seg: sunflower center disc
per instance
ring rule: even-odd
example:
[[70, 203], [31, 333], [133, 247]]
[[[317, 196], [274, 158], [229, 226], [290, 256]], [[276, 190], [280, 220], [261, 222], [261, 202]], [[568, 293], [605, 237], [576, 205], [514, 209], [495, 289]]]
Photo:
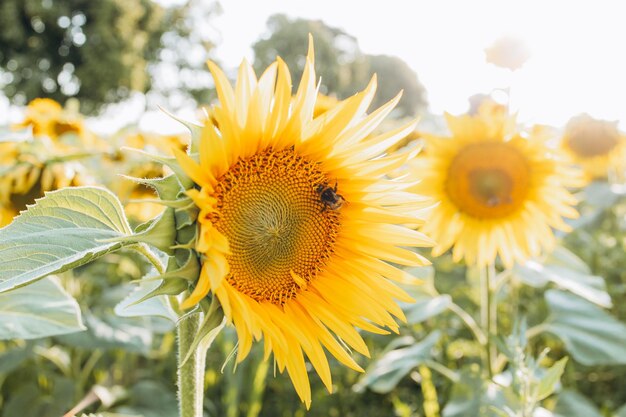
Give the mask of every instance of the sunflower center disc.
[[324, 266], [331, 255], [339, 227], [339, 212], [325, 207], [316, 190], [320, 184], [328, 185], [328, 180], [315, 164], [298, 155], [291, 149], [276, 151], [269, 148], [245, 160], [238, 160], [219, 180], [216, 188], [217, 204], [217, 213], [212, 220], [216, 228], [227, 237], [232, 254], [227, 257], [230, 267], [230, 273], [227, 279], [232, 286], [258, 301], [268, 301], [281, 306], [288, 299], [295, 297], [299, 289], [306, 286]]
[[469, 145], [460, 151], [453, 160], [450, 166], [446, 183], [446, 191], [452, 202], [462, 211], [476, 218], [485, 219], [501, 218], [514, 212], [523, 204], [529, 188], [530, 174], [527, 162], [523, 155], [510, 144], [497, 142], [487, 142]]

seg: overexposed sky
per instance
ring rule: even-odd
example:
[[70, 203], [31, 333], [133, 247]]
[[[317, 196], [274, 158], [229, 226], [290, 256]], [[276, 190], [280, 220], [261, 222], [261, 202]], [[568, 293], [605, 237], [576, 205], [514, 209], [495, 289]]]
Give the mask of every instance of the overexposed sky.
[[[492, 0], [377, 0], [348, 1], [344, 0], [223, 0], [223, 13], [213, 24], [221, 31], [221, 44], [215, 53], [224, 65], [235, 67], [243, 56], [253, 58], [250, 46], [266, 29], [266, 18], [274, 13], [284, 13], [290, 16], [325, 20], [327, 24], [341, 28], [358, 39], [361, 48], [365, 53], [398, 55], [413, 67], [427, 90], [431, 111], [459, 113], [467, 110], [467, 98], [476, 93], [489, 93], [493, 88], [511, 87], [512, 107], [519, 111], [521, 120], [562, 125], [573, 115], [585, 111], [599, 118], [626, 120], [626, 26], [623, 22], [626, 15], [626, 3], [620, 1], [588, 0], [526, 0], [522, 1]], [[486, 63], [483, 50], [500, 36], [507, 34], [522, 38], [531, 49], [533, 55], [522, 69], [513, 73]]]
[[[356, 37], [363, 53], [397, 55], [408, 63], [417, 73], [427, 92], [431, 112], [438, 114], [447, 111], [457, 114], [468, 110], [468, 96], [478, 93], [488, 93], [494, 89], [510, 87], [512, 109], [519, 112], [519, 120], [528, 123], [546, 123], [560, 127], [572, 116], [586, 111], [594, 117], [620, 121], [621, 128], [626, 130], [626, 26], [623, 22], [626, 15], [626, 3], [619, 0], [309, 0], [221, 0], [223, 13], [207, 24], [219, 43], [213, 54], [228, 70], [236, 67], [244, 56], [252, 60], [251, 44], [267, 33], [266, 20], [273, 13], [284, 13], [291, 17], [320, 19]], [[140, 117], [145, 129], [170, 131], [181, 129], [179, 125], [154, 108], [142, 115], [145, 102], [135, 96], [135, 103], [119, 106], [109, 113], [111, 119], [92, 122], [99, 131], [111, 131]], [[523, 68], [514, 72], [485, 63], [484, 50], [502, 35], [512, 35], [521, 39], [531, 48], [532, 56]], [[0, 124], [7, 119], [8, 102], [0, 96]], [[183, 117], [192, 118], [195, 108], [179, 111]], [[180, 3], [185, 0], [158, 0], [163, 3]]]

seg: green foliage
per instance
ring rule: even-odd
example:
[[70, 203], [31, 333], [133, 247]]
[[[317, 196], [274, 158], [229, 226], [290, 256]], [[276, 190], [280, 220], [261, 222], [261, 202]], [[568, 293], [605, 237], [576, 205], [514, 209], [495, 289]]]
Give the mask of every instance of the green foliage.
[[568, 350], [576, 360], [585, 365], [595, 365], [626, 364], [626, 325], [617, 320], [598, 307], [582, 299], [560, 291], [548, 290], [545, 295], [548, 306], [551, 312], [551, 316], [545, 324], [545, 330], [555, 334], [566, 344]]
[[[332, 92], [341, 95], [354, 93], [360, 87], [367, 82], [367, 71], [358, 48], [356, 39], [340, 29], [328, 26], [320, 20], [291, 19], [281, 13], [269, 17], [267, 24], [269, 31], [269, 36], [254, 43], [252, 47], [255, 55], [254, 66], [257, 73], [268, 67], [279, 55], [290, 68], [292, 80], [295, 84], [301, 79], [305, 62], [303, 52], [307, 48], [309, 34], [313, 35], [315, 46], [316, 68], [318, 74], [321, 78], [326, 93]], [[348, 91], [353, 87], [355, 91]]]
[[400, 116], [413, 116], [425, 110], [426, 104], [426, 93], [424, 88], [419, 82], [416, 74], [404, 61], [397, 57], [384, 55], [368, 55], [367, 60], [369, 67], [368, 73], [378, 75], [378, 86], [377, 93], [372, 104], [372, 108], [376, 108], [382, 105], [395, 96], [398, 92], [403, 91], [402, 99], [400, 101], [397, 108], [400, 112]]
[[[368, 388], [377, 393], [388, 393], [395, 388], [399, 381], [408, 374], [431, 357], [431, 351], [441, 336], [439, 332], [435, 331], [419, 342], [412, 338], [401, 339], [392, 345], [393, 348], [387, 351], [374, 362], [372, 364], [357, 385], [358, 389]], [[397, 347], [397, 342], [401, 342], [402, 347]]]
[[355, 38], [339, 28], [332, 27], [319, 20], [291, 19], [281, 14], [275, 14], [268, 19], [268, 35], [254, 43], [253, 50], [255, 55], [254, 66], [257, 73], [266, 68], [279, 56], [284, 60], [290, 69], [293, 81], [297, 83], [300, 79], [304, 68], [306, 47], [308, 43], [308, 35], [312, 33], [315, 45], [316, 72], [321, 79], [321, 92], [325, 94], [334, 94], [341, 98], [349, 96], [364, 88], [374, 73], [378, 74], [378, 92], [373, 103], [374, 108], [380, 106], [404, 90], [403, 98], [397, 106], [400, 116], [412, 116], [426, 107], [426, 99], [424, 87], [420, 84], [414, 71], [403, 61], [396, 57], [381, 55], [374, 56], [361, 53]]
[[77, 187], [51, 192], [24, 212], [5, 228], [0, 229], [0, 252], [4, 255], [0, 261], [0, 293], [23, 286], [50, 274], [64, 271], [85, 264], [98, 257], [122, 247], [122, 243], [113, 242], [109, 239], [122, 237], [132, 232], [117, 196], [102, 188], [88, 187]]
[[165, 12], [158, 4], [149, 0], [107, 0], [97, 1], [75, 0], [5, 0], [0, 5], [0, 68], [8, 73], [11, 80], [3, 90], [6, 95], [21, 104], [38, 97], [49, 97], [63, 103], [70, 97], [80, 98], [84, 111], [91, 112], [101, 105], [127, 97], [131, 91], [146, 92], [150, 86], [150, 79], [147, 72], [148, 64], [156, 59], [161, 44], [160, 37], [168, 27]]
[[0, 293], [0, 340], [23, 339], [32, 339], [81, 331], [86, 330], [81, 319], [80, 309], [76, 301], [63, 288], [57, 281], [49, 277], [33, 284], [10, 292]]
[[553, 417], [602, 417], [602, 415], [594, 404], [588, 399], [576, 392], [569, 390], [565, 390], [560, 395], [557, 404], [555, 408]]

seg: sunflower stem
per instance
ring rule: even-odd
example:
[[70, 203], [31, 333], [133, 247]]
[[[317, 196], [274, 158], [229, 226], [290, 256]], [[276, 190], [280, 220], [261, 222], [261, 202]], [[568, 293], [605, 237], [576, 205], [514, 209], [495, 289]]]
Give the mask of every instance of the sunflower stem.
[[481, 326], [486, 336], [484, 347], [484, 366], [490, 379], [494, 377], [493, 362], [496, 356], [495, 347], [492, 342], [493, 338], [497, 336], [497, 304], [495, 298], [495, 284], [496, 272], [495, 265], [492, 263], [481, 269], [480, 278], [481, 302]]
[[472, 316], [464, 310], [456, 303], [452, 302], [450, 306], [448, 307], [450, 311], [456, 314], [465, 324], [472, 332], [475, 338], [479, 344], [484, 345], [486, 344], [486, 336], [483, 331]]
[[147, 259], [155, 268], [159, 274], [165, 273], [165, 267], [163, 264], [145, 244], [141, 243], [130, 247], [145, 256]]
[[203, 349], [198, 349], [183, 363], [188, 351], [192, 346], [195, 337], [198, 332], [201, 321], [201, 314], [193, 314], [182, 318], [179, 322], [177, 327], [178, 335], [178, 396], [180, 417], [203, 417], [204, 378], [206, 353]]

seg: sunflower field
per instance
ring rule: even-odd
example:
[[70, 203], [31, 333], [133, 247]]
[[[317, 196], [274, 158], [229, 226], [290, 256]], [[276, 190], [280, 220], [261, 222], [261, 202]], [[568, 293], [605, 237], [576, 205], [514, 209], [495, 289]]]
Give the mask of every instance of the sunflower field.
[[[562, 123], [550, 123], [549, 89], [518, 92], [541, 61], [520, 37], [500, 33], [477, 50], [491, 89], [471, 96], [458, 91], [466, 110], [449, 112], [433, 78], [417, 79], [421, 67], [394, 55], [365, 54], [355, 36], [320, 19], [299, 17], [278, 13], [267, 18], [267, 31], [252, 44], [253, 60], [241, 49], [237, 68], [228, 64], [230, 26], [217, 30], [219, 19], [243, 19], [240, 0], [235, 13], [228, 1], [0, 0], [0, 155], [0, 417], [626, 417], [626, 227], [626, 125], [595, 105], [569, 113]], [[454, 80], [431, 64], [445, 86], [472, 84], [471, 64], [465, 81]], [[426, 0], [423, 14], [449, 11]], [[255, 6], [261, 19], [270, 13], [264, 1]], [[524, 100], [536, 94], [534, 114]], [[561, 97], [564, 111], [575, 97]], [[429, 50], [414, 45], [416, 56]]]

